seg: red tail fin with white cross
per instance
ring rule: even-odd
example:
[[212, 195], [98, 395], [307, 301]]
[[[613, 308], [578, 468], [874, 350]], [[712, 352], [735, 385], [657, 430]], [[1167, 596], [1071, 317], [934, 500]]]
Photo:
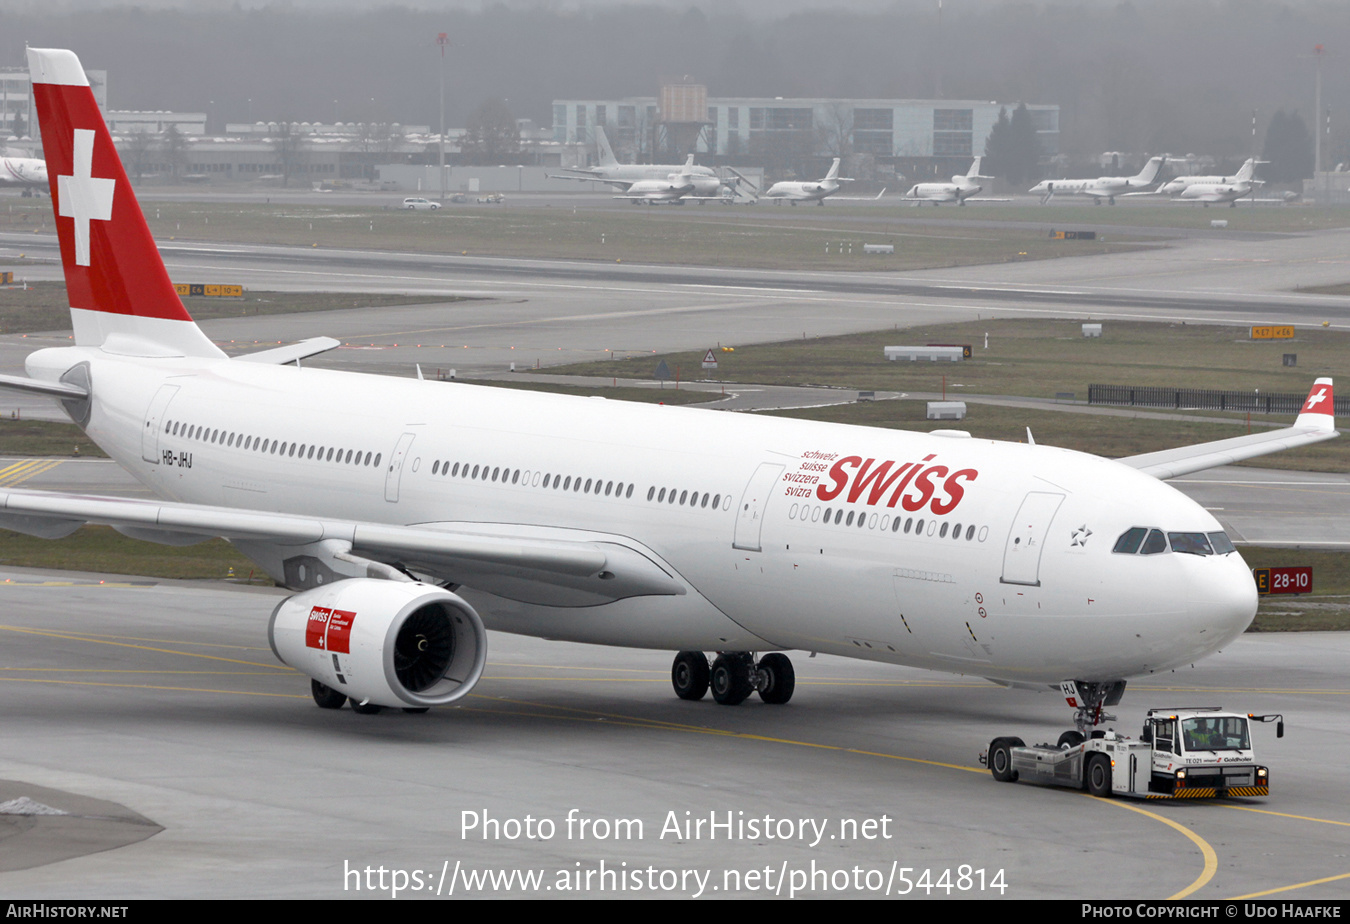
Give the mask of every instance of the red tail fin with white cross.
[[76, 344], [131, 355], [221, 357], [225, 356], [197, 327], [179, 299], [151, 235], [77, 56], [69, 50], [28, 48], [27, 53], [69, 299]]

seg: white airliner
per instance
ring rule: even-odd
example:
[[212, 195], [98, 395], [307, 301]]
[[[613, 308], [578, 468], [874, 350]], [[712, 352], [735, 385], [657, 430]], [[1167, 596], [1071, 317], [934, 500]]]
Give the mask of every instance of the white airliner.
[[690, 154], [685, 165], [664, 179], [649, 179], [636, 181], [628, 185], [626, 193], [612, 198], [630, 200], [636, 204], [655, 204], [660, 202], [679, 203], [689, 199], [705, 199], [717, 196], [723, 185], [721, 180], [714, 176], [695, 173], [694, 155]]
[[686, 173], [701, 180], [704, 186], [712, 190], [706, 195], [714, 195], [723, 183], [711, 168], [693, 164], [694, 156], [690, 155], [685, 164], [676, 165], [664, 164], [621, 164], [616, 158], [602, 127], [596, 126], [595, 131], [600, 163], [595, 167], [559, 168], [567, 172], [548, 176], [554, 179], [603, 182], [622, 191], [629, 191], [633, 184], [646, 181], [669, 182], [673, 175]]
[[1188, 202], [1200, 202], [1207, 208], [1210, 204], [1227, 204], [1231, 207], [1236, 207], [1238, 200], [1251, 195], [1255, 189], [1255, 182], [1250, 180], [1234, 183], [1198, 184], [1189, 185], [1176, 196], [1173, 201]]
[[[966, 201], [982, 190], [979, 180], [992, 180], [993, 177], [983, 176], [979, 173], [982, 157], [975, 157], [966, 175], [954, 175], [950, 183], [917, 183], [906, 194], [906, 198], [920, 202], [932, 202], [935, 206], [945, 202], [954, 202], [959, 205], [965, 205]], [[1008, 201], [1004, 199], [986, 200], [975, 201]]]
[[48, 178], [45, 160], [35, 158], [16, 157], [0, 157], [0, 187], [18, 187], [27, 189], [44, 188], [48, 186]]
[[1165, 195], [1178, 196], [1190, 186], [1235, 186], [1241, 184], [1252, 185], [1261, 182], [1254, 179], [1255, 167], [1264, 161], [1258, 161], [1254, 158], [1248, 158], [1236, 174], [1231, 176], [1199, 175], [1178, 176], [1169, 180], [1158, 188], [1157, 193]]
[[1212, 515], [1159, 479], [1334, 436], [1331, 380], [1319, 379], [1292, 428], [1115, 461], [1051, 447], [974, 439], [956, 430], [925, 434], [302, 368], [300, 360], [338, 344], [327, 337], [230, 359], [196, 327], [174, 291], [76, 56], [69, 51], [28, 49], [74, 330], [74, 345], [39, 350], [26, 359], [27, 376], [3, 376], [4, 387], [53, 396], [92, 438], [161, 499], [151, 501], [20, 490], [0, 491], [0, 527], [57, 539], [92, 521], [148, 541], [183, 545], [223, 535], [293, 593], [273, 610], [267, 633], [278, 658], [308, 675], [320, 706], [421, 710], [466, 696], [484, 670], [488, 628], [557, 639], [677, 651], [671, 678], [680, 697], [735, 704], [757, 691], [767, 703], [785, 703], [794, 691], [794, 669], [782, 650], [797, 649], [985, 677], [1007, 685], [1070, 685], [1081, 725], [1120, 696], [1126, 679], [1188, 664], [1236, 639], [1255, 615], [1253, 577]]
[[[823, 200], [837, 193], [843, 183], [853, 182], [852, 178], [843, 178], [837, 177], [842, 158], [834, 158], [826, 176], [816, 181], [783, 181], [774, 184], [763, 194], [763, 198], [777, 200], [779, 205], [784, 199], [795, 205], [800, 201], [814, 201], [818, 205], [823, 205]], [[874, 198], [879, 199], [884, 190]]]
[[1105, 176], [1094, 179], [1070, 179], [1044, 180], [1028, 192], [1042, 195], [1042, 203], [1048, 202], [1055, 194], [1070, 194], [1091, 196], [1099, 206], [1104, 198], [1113, 206], [1117, 196], [1148, 189], [1154, 184], [1166, 160], [1166, 155], [1151, 157], [1141, 172], [1131, 177], [1115, 176]]

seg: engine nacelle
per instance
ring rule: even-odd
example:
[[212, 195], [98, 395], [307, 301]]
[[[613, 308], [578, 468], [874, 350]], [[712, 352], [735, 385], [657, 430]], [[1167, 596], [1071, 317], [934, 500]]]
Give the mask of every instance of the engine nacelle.
[[428, 585], [361, 578], [345, 580], [287, 598], [274, 609], [268, 628], [269, 643], [279, 660], [358, 702], [391, 707], [426, 707], [448, 704], [467, 694], [480, 678], [486, 661], [486, 632], [480, 617], [468, 603], [453, 593]]

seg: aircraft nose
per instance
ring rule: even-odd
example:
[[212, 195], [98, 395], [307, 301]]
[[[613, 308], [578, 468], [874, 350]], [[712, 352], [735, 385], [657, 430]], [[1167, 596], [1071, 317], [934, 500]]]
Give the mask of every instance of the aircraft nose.
[[1205, 556], [1196, 559], [1187, 585], [1188, 611], [1195, 626], [1215, 648], [1227, 643], [1244, 632], [1251, 623], [1256, 613], [1258, 596], [1251, 572], [1238, 553], [1216, 558]]

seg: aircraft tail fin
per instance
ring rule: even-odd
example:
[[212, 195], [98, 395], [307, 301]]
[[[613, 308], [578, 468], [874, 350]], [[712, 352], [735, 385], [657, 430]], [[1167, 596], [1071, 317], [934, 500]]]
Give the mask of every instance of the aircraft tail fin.
[[619, 164], [615, 156], [602, 126], [598, 125], [595, 128], [595, 134], [596, 142], [599, 154], [599, 166], [610, 166]]
[[826, 180], [830, 180], [837, 179], [841, 162], [841, 158], [834, 158], [831, 166], [825, 177]]
[[1259, 184], [1263, 181], [1255, 180], [1254, 176], [1256, 166], [1267, 163], [1269, 161], [1262, 161], [1253, 157], [1246, 160], [1235, 176], [1236, 182], [1254, 182]]
[[69, 50], [28, 48], [27, 52], [34, 96], [49, 174], [49, 183], [76, 344], [142, 355], [181, 355], [218, 358], [225, 356], [192, 321], [169, 277], [77, 56]]
[[982, 156], [976, 156], [974, 159], [972, 164], [967, 173], [967, 177], [973, 178], [980, 176], [980, 171], [982, 159]]
[[686, 172], [690, 171], [694, 166], [695, 154], [691, 152], [688, 156], [684, 165]]
[[1166, 155], [1151, 157], [1141, 172], [1131, 179], [1131, 185], [1148, 185], [1154, 182], [1166, 161]]

